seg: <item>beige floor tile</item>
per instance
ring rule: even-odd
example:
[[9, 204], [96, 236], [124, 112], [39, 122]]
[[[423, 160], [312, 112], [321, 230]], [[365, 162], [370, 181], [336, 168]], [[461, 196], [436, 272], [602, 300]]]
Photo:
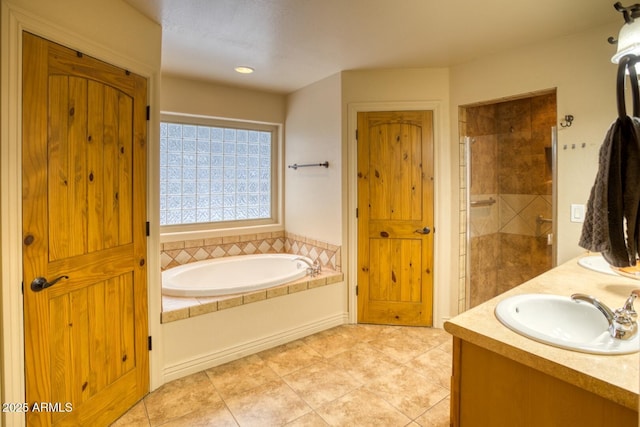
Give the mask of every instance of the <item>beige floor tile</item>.
[[396, 330], [397, 326], [380, 325], [358, 324], [354, 325], [351, 324], [347, 325], [343, 325], [333, 328], [340, 333], [347, 336], [355, 342], [369, 342]]
[[353, 338], [343, 333], [335, 328], [331, 329], [331, 330], [312, 335], [303, 339], [304, 343], [324, 357], [330, 357], [348, 350], [352, 348], [356, 342], [354, 342]]
[[451, 355], [453, 352], [453, 338], [451, 337], [449, 338], [452, 338], [446, 341], [442, 344], [438, 346], [439, 349]]
[[406, 336], [417, 339], [425, 343], [425, 350], [441, 345], [448, 341], [452, 341], [452, 336], [442, 329], [429, 327], [408, 327], [406, 328], [402, 328], [401, 333]]
[[252, 355], [235, 361], [209, 369], [205, 371], [222, 398], [225, 399], [238, 393], [242, 393], [264, 384], [278, 379], [279, 377], [266, 363], [266, 362], [256, 355]]
[[203, 371], [177, 380], [172, 381], [164, 385], [154, 392], [148, 395], [144, 400], [151, 425], [156, 426], [167, 422], [175, 418], [181, 417], [192, 412], [208, 408], [215, 404], [221, 402], [221, 398], [216, 391], [208, 377]]
[[115, 423], [113, 427], [188, 426], [287, 426], [291, 427], [352, 426], [385, 426], [404, 425], [430, 427], [449, 426], [449, 392], [451, 372], [452, 338], [440, 329], [358, 324], [341, 326], [168, 383], [150, 394]]
[[424, 364], [428, 363], [434, 365], [444, 366], [450, 370], [452, 366], [452, 356], [447, 352], [443, 350], [438, 346], [416, 357], [414, 360], [422, 360]]
[[225, 399], [226, 404], [235, 418], [241, 426], [274, 426], [283, 425], [300, 417], [312, 410], [285, 382], [279, 380], [265, 384], [241, 394]]
[[141, 401], [138, 403], [125, 414], [113, 423], [111, 427], [146, 427], [150, 426], [144, 403]]
[[187, 426], [192, 427], [206, 427], [210, 426], [221, 427], [237, 427], [238, 425], [233, 416], [224, 403], [225, 402], [218, 402], [208, 407], [200, 409], [162, 425], [162, 427], [183, 427]]
[[330, 425], [335, 426], [382, 426], [389, 427], [406, 425], [412, 421], [383, 399], [361, 388], [346, 395], [339, 399], [324, 405], [315, 411]]
[[374, 381], [392, 370], [401, 366], [401, 364], [372, 347], [369, 343], [359, 343], [350, 350], [339, 354], [328, 359], [329, 363], [341, 369], [362, 383]]
[[406, 367], [402, 367], [393, 371], [376, 381], [365, 385], [364, 389], [382, 398], [391, 404], [410, 419], [414, 419], [449, 395], [449, 391], [438, 384], [427, 379], [419, 375], [414, 371]]
[[451, 386], [451, 370], [444, 367], [435, 365], [417, 366], [410, 364], [406, 365], [411, 368], [422, 376], [426, 378], [433, 383], [437, 384], [445, 389], [450, 390]]
[[317, 351], [306, 345], [301, 339], [260, 353], [257, 355], [265, 361], [270, 368], [279, 375], [283, 376], [323, 360], [323, 358]]
[[314, 409], [326, 403], [336, 399], [359, 387], [363, 384], [358, 381], [344, 371], [326, 362], [320, 362], [297, 371], [284, 377], [283, 380], [301, 397]]
[[449, 390], [450, 388], [452, 369], [452, 355], [440, 349], [441, 347], [439, 346], [417, 357], [406, 363], [406, 366], [412, 369], [421, 375]]
[[330, 426], [315, 412], [311, 412], [306, 414], [299, 418], [287, 424], [286, 423], [286, 427], [323, 427]]
[[430, 349], [429, 347], [416, 337], [408, 334], [403, 329], [379, 338], [373, 341], [369, 342], [370, 345], [381, 352], [401, 363], [405, 363]]
[[450, 427], [450, 398], [447, 397], [427, 411], [415, 420], [421, 427]]

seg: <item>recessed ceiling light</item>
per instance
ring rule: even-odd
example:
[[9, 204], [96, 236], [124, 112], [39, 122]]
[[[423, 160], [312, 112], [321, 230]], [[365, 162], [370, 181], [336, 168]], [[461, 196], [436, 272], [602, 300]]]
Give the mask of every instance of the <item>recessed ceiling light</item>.
[[235, 71], [242, 74], [250, 74], [254, 72], [254, 69], [250, 67], [246, 66], [239, 66], [235, 68]]

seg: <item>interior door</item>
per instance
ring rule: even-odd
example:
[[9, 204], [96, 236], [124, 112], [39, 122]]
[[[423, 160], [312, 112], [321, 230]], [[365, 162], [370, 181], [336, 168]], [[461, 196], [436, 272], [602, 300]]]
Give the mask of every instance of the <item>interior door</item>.
[[23, 183], [23, 263], [26, 399], [30, 406], [27, 425], [107, 425], [148, 392], [146, 246], [146, 79], [28, 33], [23, 33], [22, 179]]
[[432, 326], [433, 286], [433, 151], [432, 111], [399, 111], [395, 112], [358, 112], [358, 322], [369, 323]]

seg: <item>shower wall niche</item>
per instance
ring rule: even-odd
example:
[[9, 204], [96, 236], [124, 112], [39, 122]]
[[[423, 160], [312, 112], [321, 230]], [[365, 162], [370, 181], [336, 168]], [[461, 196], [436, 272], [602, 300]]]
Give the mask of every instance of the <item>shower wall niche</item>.
[[542, 273], [553, 266], [553, 142], [552, 133], [556, 124], [556, 95], [554, 90], [523, 98], [460, 107], [460, 135], [466, 135], [462, 142], [464, 174], [465, 231], [465, 288], [466, 308], [473, 307]]

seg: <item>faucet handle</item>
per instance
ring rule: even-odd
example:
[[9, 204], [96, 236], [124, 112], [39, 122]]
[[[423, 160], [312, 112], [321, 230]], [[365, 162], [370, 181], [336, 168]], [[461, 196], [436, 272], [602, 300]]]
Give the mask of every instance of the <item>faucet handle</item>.
[[617, 338], [630, 339], [637, 334], [638, 328], [637, 320], [638, 316], [634, 306], [634, 301], [640, 294], [640, 288], [632, 291], [622, 307], [615, 310], [614, 317], [614, 322]]
[[624, 310], [627, 314], [633, 321], [637, 321], [638, 316], [636, 311], [634, 307], [634, 301], [636, 297], [640, 296], [640, 289], [636, 289], [632, 291], [630, 295], [625, 302], [621, 310]]

